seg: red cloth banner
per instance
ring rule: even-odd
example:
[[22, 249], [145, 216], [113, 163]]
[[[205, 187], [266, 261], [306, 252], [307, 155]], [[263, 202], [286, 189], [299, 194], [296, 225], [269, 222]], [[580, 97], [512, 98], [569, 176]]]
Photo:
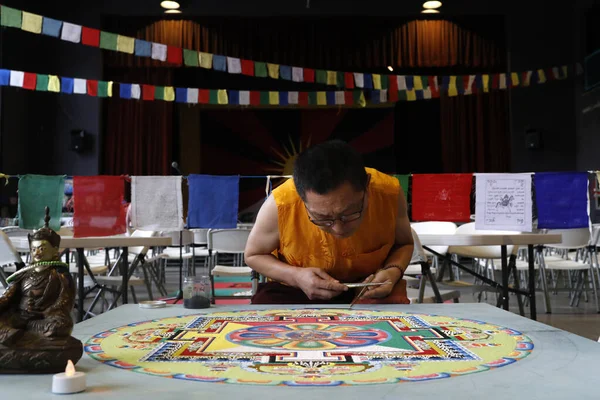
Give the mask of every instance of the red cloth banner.
[[470, 222], [470, 195], [471, 193], [473, 174], [413, 174], [412, 179], [412, 217], [413, 221], [435, 221]]
[[109, 236], [126, 233], [126, 215], [127, 205], [124, 201], [124, 179], [120, 176], [74, 176], [73, 181], [73, 195], [74, 207], [73, 228], [75, 237]]

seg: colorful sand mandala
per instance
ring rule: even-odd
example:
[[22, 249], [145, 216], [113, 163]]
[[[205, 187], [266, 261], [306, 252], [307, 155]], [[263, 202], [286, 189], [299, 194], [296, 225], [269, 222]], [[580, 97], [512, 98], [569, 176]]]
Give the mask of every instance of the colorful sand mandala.
[[517, 331], [479, 321], [442, 316], [383, 311], [324, 309], [276, 310], [228, 312], [182, 316], [134, 323], [97, 334], [88, 340], [84, 349], [92, 358], [114, 367], [159, 376], [196, 381], [262, 385], [321, 386], [376, 384], [437, 379], [459, 376], [506, 366], [529, 355], [534, 346], [529, 338]]

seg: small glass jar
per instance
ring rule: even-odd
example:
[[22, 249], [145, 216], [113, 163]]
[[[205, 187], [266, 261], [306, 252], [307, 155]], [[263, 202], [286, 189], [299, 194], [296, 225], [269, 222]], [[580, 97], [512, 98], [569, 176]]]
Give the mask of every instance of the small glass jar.
[[210, 278], [207, 276], [189, 276], [184, 278], [183, 293], [184, 307], [190, 309], [196, 309], [209, 308], [211, 305], [211, 293], [212, 295]]

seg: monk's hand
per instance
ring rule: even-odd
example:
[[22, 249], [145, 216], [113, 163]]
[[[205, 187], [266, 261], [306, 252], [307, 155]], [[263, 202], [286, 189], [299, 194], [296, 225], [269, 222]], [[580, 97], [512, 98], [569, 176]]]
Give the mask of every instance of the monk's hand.
[[363, 294], [362, 298], [383, 298], [388, 296], [392, 291], [395, 285], [402, 276], [402, 272], [397, 268], [388, 268], [377, 272], [374, 277], [370, 276], [366, 278], [363, 282], [366, 283], [370, 281], [372, 283], [387, 283], [380, 286], [373, 286], [367, 287], [366, 291]]
[[319, 299], [320, 300], [329, 300], [348, 290], [348, 287], [340, 283], [321, 269], [317, 268], [298, 268], [295, 279], [296, 287], [300, 288], [307, 296], [311, 300]]

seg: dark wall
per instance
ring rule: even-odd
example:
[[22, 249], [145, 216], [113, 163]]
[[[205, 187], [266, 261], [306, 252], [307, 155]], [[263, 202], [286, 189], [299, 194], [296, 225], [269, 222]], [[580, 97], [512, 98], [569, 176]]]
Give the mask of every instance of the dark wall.
[[[2, 91], [2, 169], [8, 173], [36, 172], [78, 174], [96, 174], [100, 161], [101, 101], [87, 96], [32, 93], [5, 87]], [[590, 140], [592, 132], [582, 128], [578, 137], [577, 128], [582, 122], [579, 115], [581, 90], [571, 80], [512, 90], [511, 99], [511, 136], [512, 142], [511, 163], [513, 171], [568, 170], [588, 163], [577, 159], [588, 155], [578, 149]], [[582, 9], [588, 2], [564, 2], [559, 6], [548, 7], [548, 3], [540, 0], [492, 2], [458, 0], [444, 6], [444, 12], [450, 14], [498, 14], [506, 16], [512, 69], [516, 71], [567, 64], [581, 59], [580, 46]], [[5, 28], [2, 55], [2, 68], [18, 69], [16, 64], [33, 71], [92, 78], [100, 78], [102, 72], [101, 51], [38, 36]], [[311, 7], [307, 9], [305, 0], [281, 1], [275, 0], [252, 2], [207, 0], [190, 3], [187, 11], [197, 15], [366, 15], [404, 15], [418, 12], [420, 2], [395, 2], [372, 0], [368, 8], [363, 1], [347, 0], [311, 0]], [[78, 23], [99, 27], [102, 14], [140, 15], [160, 12], [157, 1], [151, 3], [146, 0], [88, 2], [62, 1], [57, 3], [22, 1], [12, 1], [13, 6]], [[68, 151], [68, 138], [72, 129], [85, 129], [94, 136], [95, 148], [85, 156]], [[542, 132], [543, 148], [533, 151], [525, 149], [524, 132], [529, 128]], [[30, 51], [19, 51], [27, 45]]]

